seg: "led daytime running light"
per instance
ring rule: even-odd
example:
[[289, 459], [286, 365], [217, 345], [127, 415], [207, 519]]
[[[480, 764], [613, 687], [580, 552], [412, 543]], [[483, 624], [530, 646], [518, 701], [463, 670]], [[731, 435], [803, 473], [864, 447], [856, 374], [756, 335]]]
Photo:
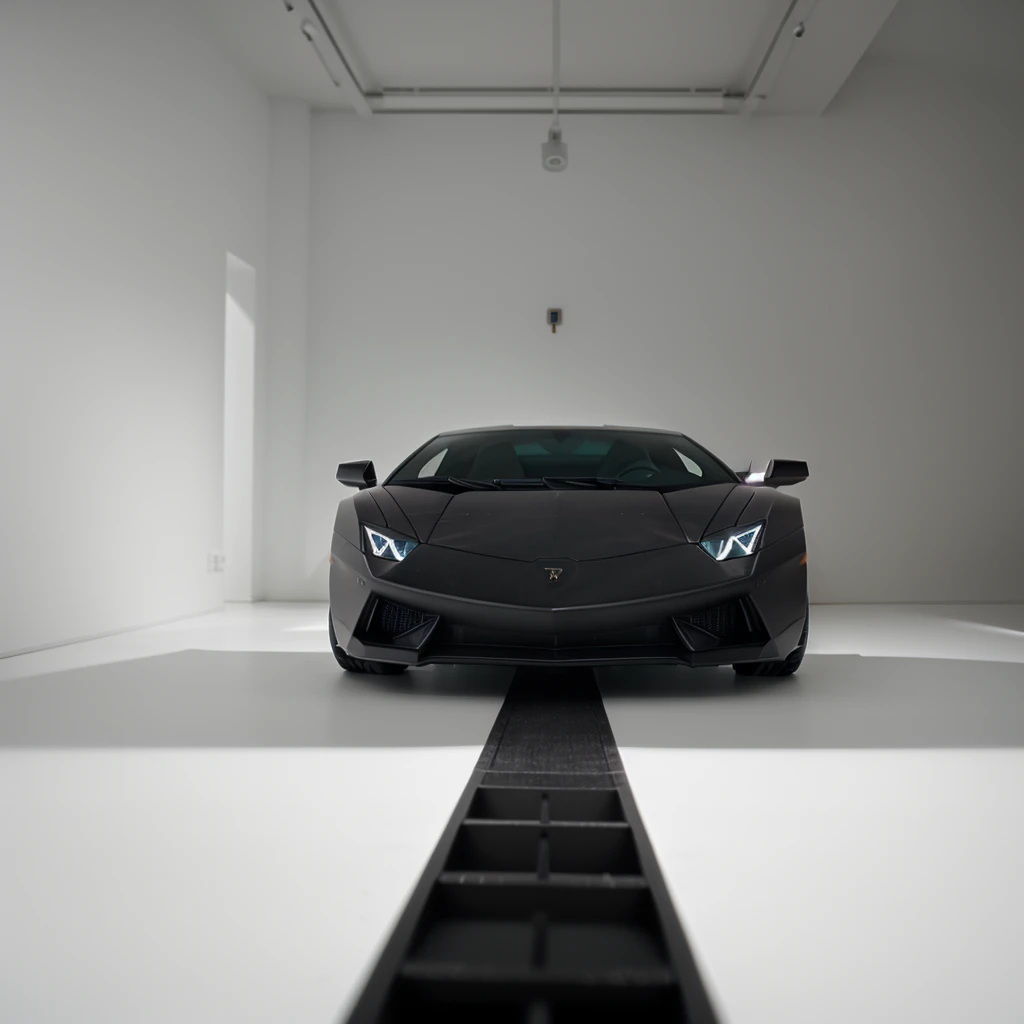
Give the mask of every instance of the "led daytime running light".
[[723, 532], [718, 535], [701, 541], [701, 547], [717, 561], [721, 561], [733, 558], [744, 557], [753, 554], [762, 530], [764, 522]]
[[402, 561], [418, 545], [417, 541], [395, 538], [387, 535], [369, 526], [364, 526], [369, 545], [370, 553], [379, 558], [396, 561]]

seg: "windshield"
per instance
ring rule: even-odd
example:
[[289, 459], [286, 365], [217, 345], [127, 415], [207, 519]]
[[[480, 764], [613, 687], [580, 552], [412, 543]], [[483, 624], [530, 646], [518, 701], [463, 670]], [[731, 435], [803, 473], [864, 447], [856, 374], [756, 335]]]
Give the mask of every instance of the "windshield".
[[736, 476], [711, 454], [684, 435], [651, 431], [608, 428], [513, 427], [440, 435], [411, 456], [388, 478], [388, 484], [521, 487], [637, 487], [675, 489], [736, 481]]

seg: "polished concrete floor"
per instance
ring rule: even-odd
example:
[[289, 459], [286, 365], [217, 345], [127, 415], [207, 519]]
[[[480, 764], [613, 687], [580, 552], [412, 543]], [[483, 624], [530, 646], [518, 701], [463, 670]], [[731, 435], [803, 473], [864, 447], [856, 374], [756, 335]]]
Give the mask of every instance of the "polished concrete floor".
[[[340, 674], [326, 646], [324, 605], [255, 605], [162, 627], [0, 660], [0, 1021], [334, 1021], [351, 999], [460, 794], [511, 678], [511, 670], [434, 667], [385, 680]], [[597, 676], [635, 794], [679, 910], [724, 1022], [1024, 1021], [1024, 990], [1016, 981], [1024, 903], [1024, 752], [1024, 606], [815, 606], [808, 658], [794, 680], [740, 686], [729, 671], [658, 668], [602, 670]]]

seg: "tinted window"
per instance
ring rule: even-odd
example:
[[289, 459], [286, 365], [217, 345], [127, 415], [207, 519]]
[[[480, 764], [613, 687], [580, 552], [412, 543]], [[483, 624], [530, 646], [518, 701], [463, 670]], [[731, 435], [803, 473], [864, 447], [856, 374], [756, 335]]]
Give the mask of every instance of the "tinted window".
[[735, 476], [720, 461], [691, 440], [679, 434], [600, 428], [564, 428], [523, 427], [441, 435], [412, 456], [390, 476], [388, 483], [450, 477], [481, 482], [498, 482], [513, 486], [544, 486], [544, 479], [590, 479], [598, 482], [669, 488], [690, 487], [735, 481]]

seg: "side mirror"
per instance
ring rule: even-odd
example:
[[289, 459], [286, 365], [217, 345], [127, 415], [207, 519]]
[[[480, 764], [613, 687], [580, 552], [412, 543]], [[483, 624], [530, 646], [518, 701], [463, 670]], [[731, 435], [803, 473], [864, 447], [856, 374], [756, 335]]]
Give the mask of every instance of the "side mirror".
[[809, 473], [807, 463], [803, 461], [794, 460], [772, 459], [763, 474], [748, 474], [747, 481], [753, 483], [759, 482], [758, 478], [767, 486], [772, 487], [791, 486], [807, 480]]
[[347, 486], [356, 487], [361, 490], [376, 486], [377, 482], [374, 466], [371, 460], [365, 460], [339, 464], [337, 471], [336, 478], [339, 482]]

